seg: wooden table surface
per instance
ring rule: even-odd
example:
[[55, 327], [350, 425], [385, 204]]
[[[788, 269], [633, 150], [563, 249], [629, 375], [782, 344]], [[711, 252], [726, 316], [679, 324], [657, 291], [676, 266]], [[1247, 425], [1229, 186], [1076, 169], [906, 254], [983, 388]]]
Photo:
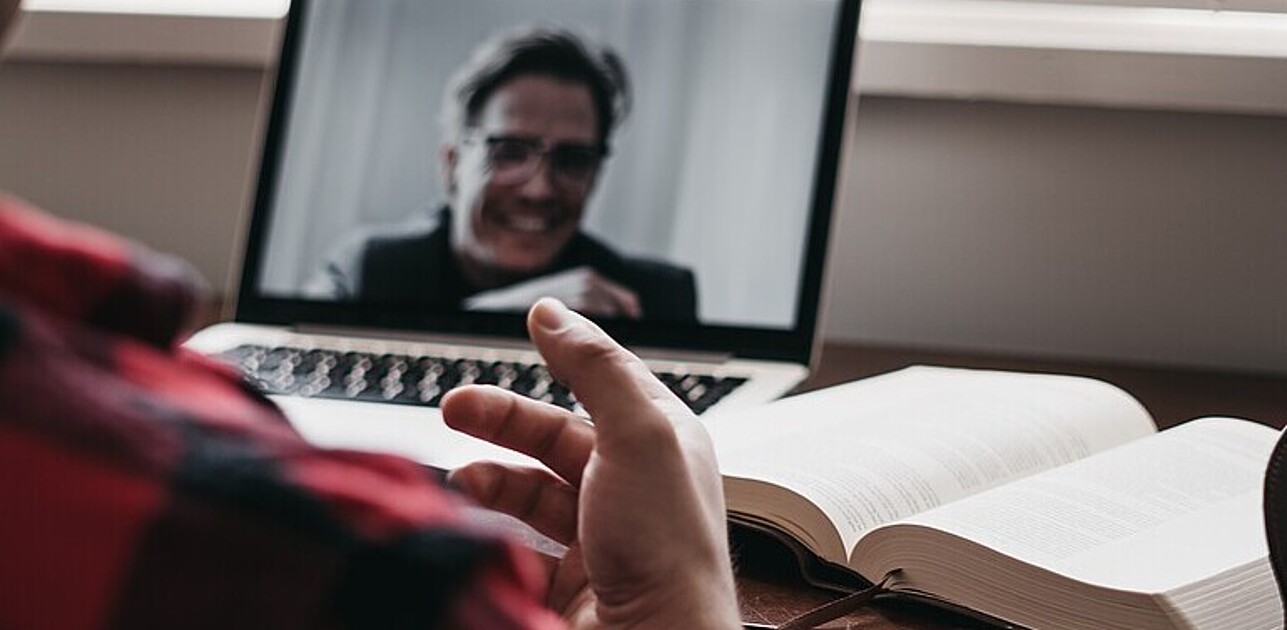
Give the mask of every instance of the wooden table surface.
[[[826, 344], [817, 371], [799, 390], [806, 391], [919, 364], [1084, 375], [1116, 384], [1137, 398], [1150, 412], [1160, 428], [1167, 428], [1199, 416], [1222, 415], [1246, 418], [1279, 428], [1287, 424], [1287, 375], [1277, 375], [1024, 358], [993, 355], [834, 343]], [[744, 621], [777, 624], [835, 598], [839, 595], [807, 585], [801, 579], [793, 557], [783, 546], [756, 534], [736, 529], [732, 535]], [[988, 627], [973, 620], [912, 603], [885, 601], [823, 627], [841, 629], [905, 629], [928, 630]]]

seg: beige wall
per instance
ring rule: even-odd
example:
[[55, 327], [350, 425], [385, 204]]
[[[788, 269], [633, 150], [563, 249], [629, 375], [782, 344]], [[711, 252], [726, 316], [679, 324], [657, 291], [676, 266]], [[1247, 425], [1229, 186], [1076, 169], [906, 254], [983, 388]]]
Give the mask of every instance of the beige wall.
[[[848, 189], [835, 240], [825, 334], [838, 339], [1287, 372], [1287, 119], [867, 97], [860, 106], [845, 180]], [[157, 248], [185, 255], [218, 286], [224, 286], [246, 184], [261, 73], [255, 70], [21, 63], [0, 68], [0, 184], [56, 212], [127, 233]]]
[[254, 70], [178, 67], [10, 63], [0, 66], [0, 187], [62, 215], [94, 223], [136, 238], [155, 248], [184, 256], [218, 287], [224, 286], [248, 176], [249, 160], [263, 72]]
[[859, 107], [855, 147], [847, 178], [851, 203], [841, 214], [833, 262], [828, 332], [833, 337], [896, 343], [1254, 369], [1287, 372], [1287, 119], [894, 99], [864, 99]]

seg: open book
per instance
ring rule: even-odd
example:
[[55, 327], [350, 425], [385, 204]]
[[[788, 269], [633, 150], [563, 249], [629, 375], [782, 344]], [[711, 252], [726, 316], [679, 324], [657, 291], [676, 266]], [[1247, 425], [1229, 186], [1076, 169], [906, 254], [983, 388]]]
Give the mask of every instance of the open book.
[[1245, 420], [1206, 417], [1160, 433], [1140, 403], [1110, 384], [1077, 377], [917, 367], [782, 400], [754, 410], [735, 411], [704, 418], [715, 440], [732, 518], [786, 535], [818, 559], [877, 583], [888, 575], [887, 590], [973, 611], [993, 619], [1033, 628], [1281, 628], [1282, 607], [1268, 558], [1261, 508], [1263, 475], [1278, 432]]

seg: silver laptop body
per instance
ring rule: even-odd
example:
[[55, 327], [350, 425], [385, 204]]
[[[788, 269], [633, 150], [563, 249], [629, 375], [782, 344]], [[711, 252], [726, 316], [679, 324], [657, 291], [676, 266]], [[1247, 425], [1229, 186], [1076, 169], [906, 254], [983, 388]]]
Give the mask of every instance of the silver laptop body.
[[[321, 446], [397, 453], [441, 469], [484, 458], [518, 461], [525, 459], [447, 429], [440, 419], [436, 376], [443, 369], [461, 370], [450, 383], [527, 381], [525, 393], [553, 397], [558, 385], [540, 382], [539, 357], [524, 337], [522, 303], [503, 304], [465, 286], [460, 300], [438, 300], [466, 285], [440, 269], [456, 269], [458, 223], [476, 220], [473, 210], [461, 211], [453, 169], [481, 154], [489, 187], [503, 177], [549, 177], [550, 185], [574, 188], [590, 151], [576, 143], [492, 134], [471, 140], [454, 136], [443, 104], [463, 69], [501, 43], [535, 32], [571, 33], [597, 53], [609, 50], [628, 71], [632, 110], [616, 127], [593, 176], [573, 242], [588, 253], [547, 276], [582, 281], [589, 273], [636, 294], [644, 311], [590, 316], [637, 353], [704, 414], [721, 413], [779, 398], [805, 379], [816, 356], [821, 287], [850, 82], [859, 0], [452, 0], [294, 0], [288, 17], [231, 321], [202, 330], [185, 345], [235, 362], [263, 384], [303, 436]], [[497, 218], [522, 247], [543, 245], [535, 234], [555, 231], [531, 215]], [[413, 255], [377, 277], [376, 251], [387, 241]], [[319, 280], [358, 273], [345, 263], [361, 259], [363, 276], [345, 289], [318, 290]], [[396, 293], [422, 276], [445, 277], [424, 295]], [[507, 158], [537, 174], [507, 175]], [[457, 162], [446, 162], [444, 147], [454, 147]], [[555, 77], [555, 89], [576, 82]]]

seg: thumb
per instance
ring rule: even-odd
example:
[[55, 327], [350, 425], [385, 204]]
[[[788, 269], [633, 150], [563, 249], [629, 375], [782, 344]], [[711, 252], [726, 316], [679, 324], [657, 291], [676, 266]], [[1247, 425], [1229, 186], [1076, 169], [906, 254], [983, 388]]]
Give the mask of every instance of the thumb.
[[553, 375], [570, 388], [595, 422], [601, 440], [610, 439], [614, 433], [646, 428], [651, 423], [670, 425], [668, 417], [680, 417], [692, 414], [688, 408], [656, 378], [640, 359], [617, 343], [591, 321], [573, 312], [556, 299], [544, 298], [536, 303], [529, 313], [528, 322], [529, 333]]

